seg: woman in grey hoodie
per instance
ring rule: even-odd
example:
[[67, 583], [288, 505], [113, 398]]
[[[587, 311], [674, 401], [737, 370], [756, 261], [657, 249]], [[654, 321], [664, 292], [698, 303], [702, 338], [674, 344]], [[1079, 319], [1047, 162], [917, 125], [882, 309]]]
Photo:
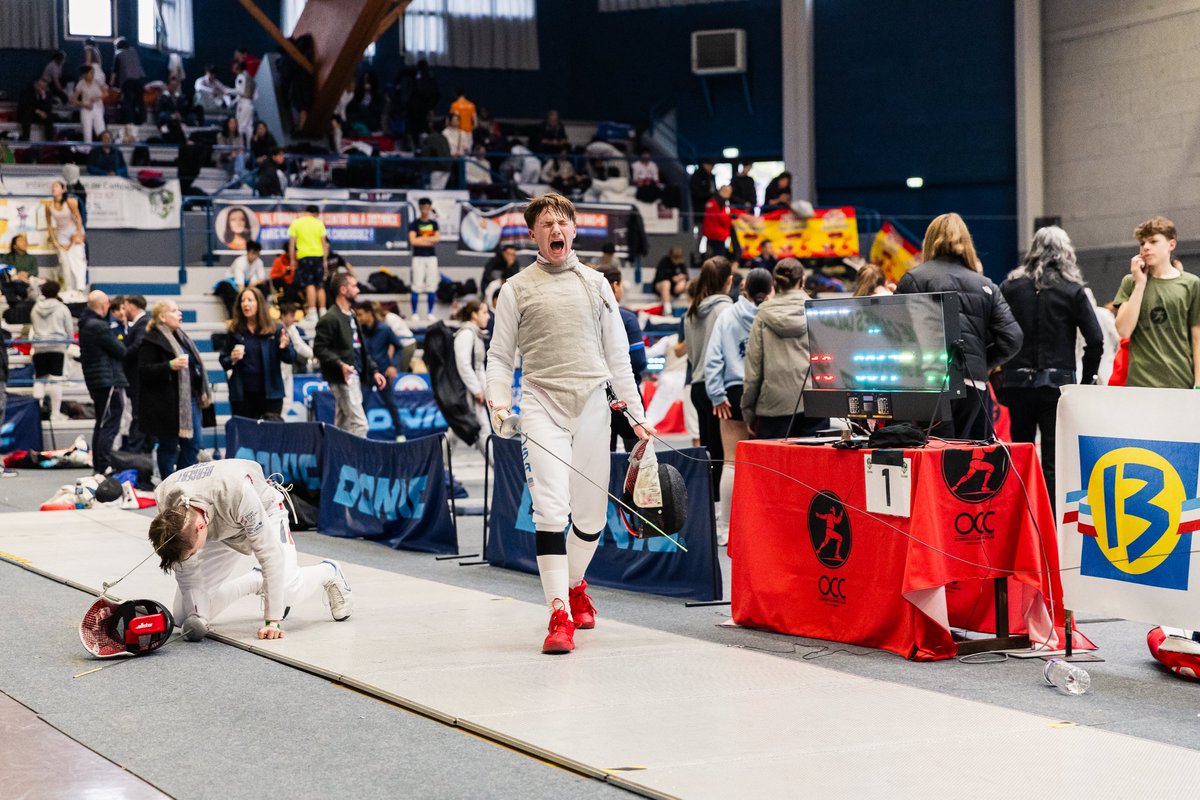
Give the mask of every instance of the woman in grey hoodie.
[[758, 440], [813, 435], [828, 426], [828, 419], [806, 417], [803, 412], [802, 391], [811, 364], [806, 334], [805, 302], [810, 298], [803, 289], [804, 267], [796, 258], [780, 260], [773, 270], [777, 296], [762, 305], [751, 327], [747, 345], [741, 406], [744, 419], [752, 436]]
[[676, 355], [687, 355], [686, 384], [690, 385], [690, 399], [697, 413], [700, 444], [708, 450], [711, 466], [712, 498], [718, 497], [724, 454], [721, 441], [719, 421], [715, 415], [704, 384], [704, 359], [713, 324], [721, 311], [733, 304], [729, 294], [733, 280], [734, 264], [726, 257], [716, 256], [705, 260], [693, 287], [691, 304], [683, 319], [680, 341]]
[[30, 337], [33, 341], [32, 352], [35, 380], [33, 387], [33, 396], [39, 403], [48, 393], [50, 400], [50, 421], [61, 421], [67, 419], [61, 412], [63, 385], [66, 374], [66, 355], [70, 341], [74, 339], [75, 331], [74, 321], [70, 310], [58, 297], [60, 286], [56, 281], [46, 281], [41, 288], [42, 297], [35, 303], [31, 313]]
[[733, 460], [737, 442], [750, 438], [747, 426], [742, 417], [742, 399], [745, 356], [750, 330], [760, 306], [774, 295], [774, 282], [770, 272], [760, 267], [750, 271], [743, 284], [742, 294], [736, 303], [722, 311], [713, 326], [704, 361], [705, 387], [715, 415], [719, 420], [722, 445], [726, 459], [720, 483], [721, 515], [717, 537], [719, 544], [727, 544], [728, 540], [735, 467]]

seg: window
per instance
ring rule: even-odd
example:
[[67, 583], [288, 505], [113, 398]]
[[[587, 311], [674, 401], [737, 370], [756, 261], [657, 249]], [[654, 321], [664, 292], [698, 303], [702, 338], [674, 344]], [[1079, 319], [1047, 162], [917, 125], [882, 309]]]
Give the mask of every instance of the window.
[[192, 0], [138, 0], [138, 42], [143, 45], [171, 51], [190, 53], [194, 51]]
[[[537, 55], [535, 50], [514, 55], [507, 52], [515, 46], [512, 40], [531, 37], [536, 43], [536, 0], [413, 0], [406, 10], [401, 30], [402, 50], [408, 55], [420, 58], [429, 58], [432, 63], [465, 67], [475, 66], [526, 69], [536, 69]], [[480, 49], [491, 55], [481, 55]]]
[[[283, 34], [290, 37], [305, 7], [307, 0], [283, 0], [281, 7], [281, 20], [280, 29]], [[363, 56], [369, 60], [374, 58], [376, 49], [373, 41], [365, 50]]]
[[114, 10], [114, 2], [110, 0], [66, 0], [66, 14], [67, 18], [66, 33], [69, 38], [84, 38], [88, 37], [110, 39], [115, 37]]

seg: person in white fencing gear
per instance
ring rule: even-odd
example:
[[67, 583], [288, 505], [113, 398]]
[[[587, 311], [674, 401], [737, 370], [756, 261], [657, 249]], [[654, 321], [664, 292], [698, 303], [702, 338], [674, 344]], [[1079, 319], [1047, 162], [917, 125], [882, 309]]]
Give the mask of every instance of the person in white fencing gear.
[[165, 644], [173, 632], [174, 621], [169, 609], [154, 600], [142, 599], [118, 603], [102, 595], [92, 605], [86, 613], [79, 630], [81, 641], [90, 654], [99, 658], [107, 658], [143, 655], [152, 652]]
[[[292, 605], [323, 587], [333, 619], [339, 622], [349, 618], [353, 605], [350, 588], [338, 564], [328, 560], [314, 566], [298, 567], [295, 545], [290, 533], [284, 493], [265, 478], [259, 463], [241, 458], [202, 463], [173, 473], [158, 486], [155, 493], [160, 512], [150, 525], [149, 538], [159, 556], [163, 572], [174, 572], [178, 587], [172, 611], [188, 641], [199, 641], [208, 633], [210, 624], [225, 608], [243, 596], [259, 594], [264, 598], [264, 621], [258, 632], [258, 639], [275, 639], [283, 637], [282, 622]], [[248, 571], [242, 555], [253, 555], [259, 566]]]
[[[582, 266], [571, 247], [575, 237], [575, 208], [569, 200], [553, 192], [535, 198], [523, 213], [538, 250], [537, 261], [503, 284], [495, 310], [496, 323], [488, 355], [486, 395], [495, 432], [507, 438], [521, 433], [527, 483], [531, 492], [539, 572], [551, 619], [541, 652], [555, 654], [573, 651], [575, 628], [594, 628], [595, 614], [584, 577], [607, 521], [610, 410], [605, 393], [610, 390], [627, 405], [640, 441], [651, 438], [630, 366], [628, 341], [611, 288], [600, 273]], [[523, 392], [519, 419], [512, 410], [513, 373], [518, 350], [522, 358]]]

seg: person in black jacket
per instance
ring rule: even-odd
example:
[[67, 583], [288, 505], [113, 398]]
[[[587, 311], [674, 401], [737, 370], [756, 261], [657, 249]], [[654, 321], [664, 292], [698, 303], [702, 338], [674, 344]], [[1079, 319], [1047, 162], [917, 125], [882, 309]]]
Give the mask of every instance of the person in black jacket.
[[159, 440], [156, 455], [160, 478], [164, 478], [176, 471], [198, 463], [203, 417], [201, 409], [212, 405], [212, 393], [198, 349], [182, 328], [182, 313], [176, 302], [168, 300], [156, 303], [138, 354], [140, 405], [140, 423], [143, 431]]
[[976, 255], [969, 230], [959, 214], [949, 213], [934, 218], [926, 232], [922, 249], [923, 263], [902, 276], [896, 290], [897, 294], [952, 292], [957, 293], [960, 304], [960, 332], [966, 396], [952, 402], [952, 423], [943, 419], [935, 430], [941, 434], [974, 440], [988, 439], [991, 416], [991, 404], [987, 381], [992, 371], [1009, 360], [1021, 347], [1023, 335], [998, 287], [982, 273], [982, 267]]
[[[1102, 354], [1103, 338], [1093, 305], [1084, 288], [1084, 283], [1071, 242], [1065, 231], [1055, 225], [1038, 230], [1021, 265], [1011, 273], [1000, 289], [1024, 335], [1021, 350], [1003, 367], [1002, 398], [1010, 410], [1013, 441], [1033, 443], [1040, 428], [1041, 435], [1041, 462], [1051, 504], [1055, 503], [1055, 449], [1056, 415], [1061, 386], [1075, 382], [1094, 384]], [[1080, 375], [1075, 373], [1077, 332], [1082, 334], [1085, 344]]]
[[55, 129], [53, 117], [53, 102], [48, 85], [44, 78], [38, 78], [24, 88], [18, 98], [17, 117], [20, 128], [21, 141], [29, 141], [31, 128], [36, 125], [41, 127], [44, 141], [53, 141], [55, 137]]
[[330, 290], [334, 297], [334, 304], [317, 322], [313, 351], [320, 364], [322, 374], [335, 397], [335, 427], [365, 438], [369, 430], [363, 407], [361, 380], [363, 376], [373, 381], [381, 392], [386, 385], [386, 378], [377, 369], [365, 347], [352, 306], [358, 294], [358, 280], [347, 273], [337, 273], [331, 282]]
[[141, 430], [139, 411], [140, 406], [138, 364], [138, 352], [145, 337], [148, 323], [150, 318], [146, 311], [147, 303], [142, 295], [129, 295], [124, 298], [124, 308], [127, 330], [124, 340], [126, 355], [124, 362], [124, 370], [129, 384], [128, 395], [131, 411], [130, 428], [122, 444], [122, 449], [129, 452], [142, 453], [149, 453], [153, 451], [153, 439]]
[[126, 352], [124, 345], [118, 340], [109, 324], [108, 316], [110, 303], [105, 292], [96, 290], [89, 293], [87, 307], [80, 316], [79, 329], [80, 354], [86, 385], [95, 407], [95, 423], [92, 442], [93, 468], [97, 474], [104, 474], [110, 465], [113, 444], [118, 433], [124, 408], [125, 388], [129, 385], [122, 365]]

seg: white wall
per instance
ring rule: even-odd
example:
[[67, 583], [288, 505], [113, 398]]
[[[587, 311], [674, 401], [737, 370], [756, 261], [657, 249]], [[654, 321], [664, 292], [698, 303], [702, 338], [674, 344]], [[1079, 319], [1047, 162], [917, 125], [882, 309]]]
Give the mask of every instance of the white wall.
[[1045, 214], [1059, 215], [1079, 250], [1117, 246], [1133, 247], [1132, 230], [1138, 222], [1161, 212], [1175, 220], [1181, 239], [1200, 240], [1200, 0], [1042, 0]]

